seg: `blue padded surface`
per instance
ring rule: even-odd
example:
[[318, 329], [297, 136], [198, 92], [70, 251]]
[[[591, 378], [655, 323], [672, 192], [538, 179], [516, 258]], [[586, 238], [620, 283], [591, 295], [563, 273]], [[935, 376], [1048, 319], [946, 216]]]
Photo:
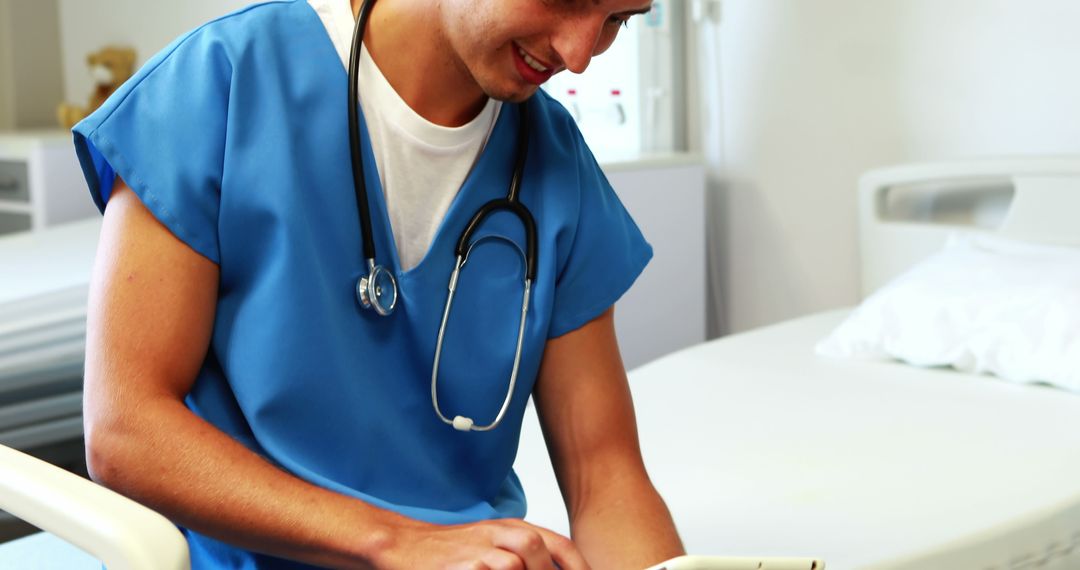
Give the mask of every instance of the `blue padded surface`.
[[102, 570], [101, 562], [78, 548], [52, 534], [42, 532], [0, 545], [0, 568], [8, 569], [63, 570]]

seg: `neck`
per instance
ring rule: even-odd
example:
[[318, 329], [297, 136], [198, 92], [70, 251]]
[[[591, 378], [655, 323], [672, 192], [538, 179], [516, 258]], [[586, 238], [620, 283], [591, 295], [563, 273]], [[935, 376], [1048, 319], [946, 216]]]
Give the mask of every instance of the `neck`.
[[[488, 99], [461, 62], [454, 57], [443, 35], [437, 12], [429, 0], [379, 0], [373, 7], [364, 38], [365, 47], [384, 76], [397, 93], [416, 113], [435, 124], [451, 127], [464, 125], [477, 116], [484, 107]], [[358, 17], [363, 0], [351, 0], [354, 17]]]

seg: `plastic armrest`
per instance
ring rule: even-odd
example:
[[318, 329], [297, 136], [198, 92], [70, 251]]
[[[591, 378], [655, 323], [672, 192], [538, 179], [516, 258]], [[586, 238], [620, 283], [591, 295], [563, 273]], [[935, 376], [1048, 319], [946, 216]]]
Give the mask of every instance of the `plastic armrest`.
[[19, 518], [76, 546], [102, 561], [111, 570], [190, 570], [190, 561], [187, 541], [177, 528], [163, 516], [123, 496], [55, 466], [0, 444], [0, 508]]

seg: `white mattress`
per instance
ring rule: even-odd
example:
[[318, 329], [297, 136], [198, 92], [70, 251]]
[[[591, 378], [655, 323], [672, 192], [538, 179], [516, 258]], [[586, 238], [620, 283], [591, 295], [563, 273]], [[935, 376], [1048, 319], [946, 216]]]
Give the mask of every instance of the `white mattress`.
[[[696, 346], [643, 366], [630, 374], [644, 456], [652, 479], [669, 505], [688, 550], [695, 554], [803, 556], [823, 557], [830, 569], [869, 568], [953, 569], [1026, 568], [1027, 560], [1041, 568], [1080, 568], [1080, 396], [1044, 387], [1012, 385], [992, 378], [885, 363], [834, 361], [815, 356], [811, 347], [846, 316], [847, 310], [819, 314]], [[535, 418], [527, 418], [516, 468], [531, 504], [527, 520], [566, 533], [566, 517]]]
[[69, 375], [72, 369], [81, 370], [84, 347], [87, 291], [101, 224], [100, 218], [93, 218], [39, 231], [0, 236], [0, 290], [0, 389], [12, 387], [10, 383], [24, 377], [47, 375], [54, 371]]
[[90, 218], [41, 231], [0, 236], [0, 443], [20, 449], [29, 449], [82, 436], [81, 405], [81, 381], [85, 343], [85, 328], [88, 284], [101, 225], [101, 218]]
[[13, 278], [0, 279], [0, 309], [27, 301], [43, 294], [75, 288], [85, 288], [88, 284], [102, 222], [100, 216], [53, 227], [44, 231], [19, 233], [0, 236], [0, 275], [13, 275]]

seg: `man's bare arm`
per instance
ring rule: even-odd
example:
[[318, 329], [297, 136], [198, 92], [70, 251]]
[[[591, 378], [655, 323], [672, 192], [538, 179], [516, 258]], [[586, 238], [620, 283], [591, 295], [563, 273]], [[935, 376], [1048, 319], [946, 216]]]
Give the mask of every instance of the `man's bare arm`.
[[185, 527], [255, 551], [329, 567], [386, 568], [447, 567], [478, 562], [485, 568], [551, 569], [552, 555], [563, 568], [583, 568], [583, 560], [567, 539], [519, 521], [493, 521], [469, 525], [439, 526], [423, 523], [307, 483], [275, 467], [188, 410], [183, 403], [206, 356], [211, 337], [218, 290], [219, 268], [178, 240], [148, 212], [136, 195], [118, 178], [106, 211], [90, 294], [84, 402], [88, 466], [95, 480], [159, 511]]
[[647, 476], [641, 456], [631, 396], [615, 337], [613, 309], [579, 329], [548, 342], [534, 395], [542, 427], [570, 519], [573, 539], [593, 568], [643, 568], [684, 552], [668, 509]]

